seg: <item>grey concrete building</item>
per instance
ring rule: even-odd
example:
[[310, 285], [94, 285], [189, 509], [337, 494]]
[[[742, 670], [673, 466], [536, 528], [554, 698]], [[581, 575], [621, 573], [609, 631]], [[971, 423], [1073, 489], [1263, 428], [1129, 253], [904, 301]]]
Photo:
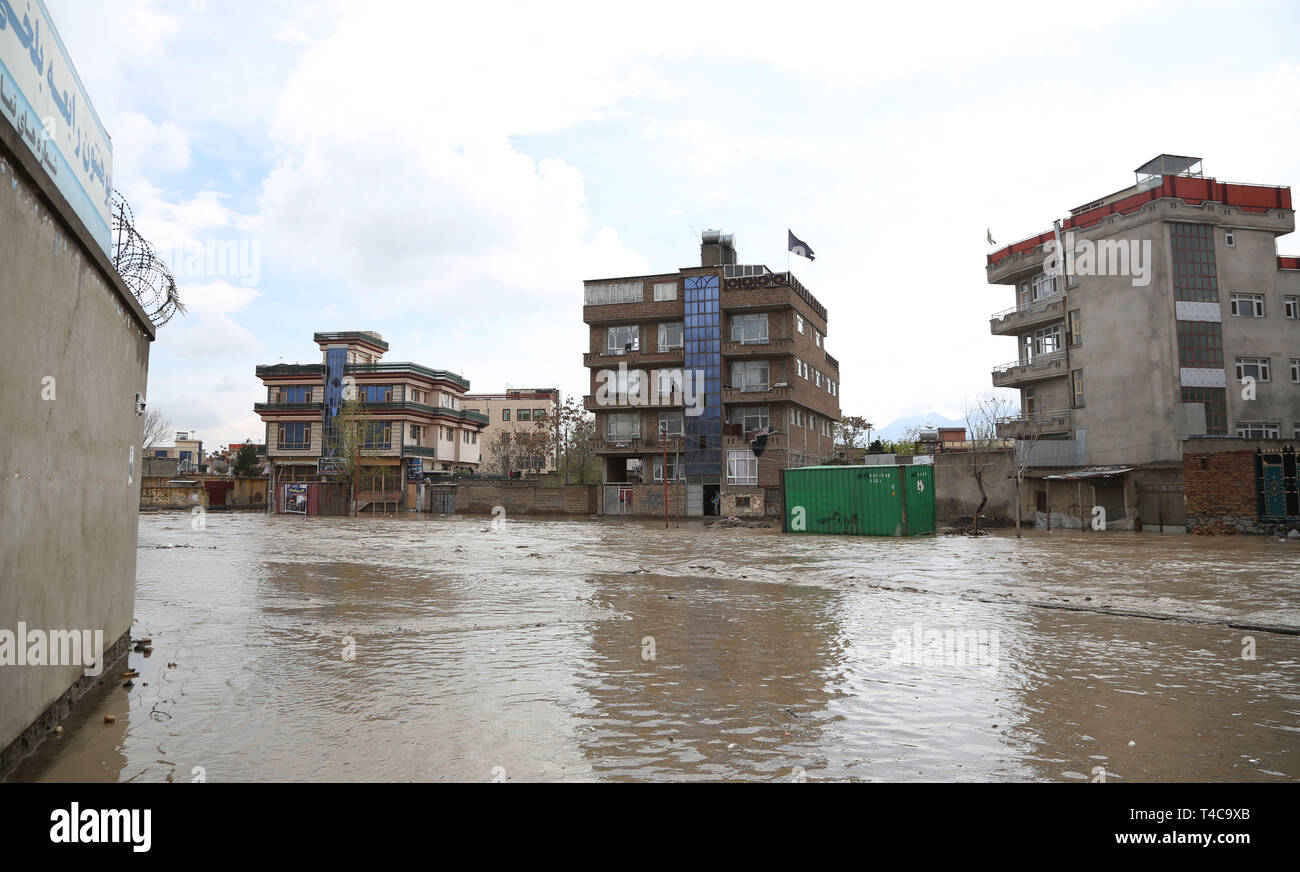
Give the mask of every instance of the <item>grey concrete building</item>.
[[[1181, 468], [1183, 441], [1197, 436], [1252, 439], [1300, 438], [1300, 259], [1278, 255], [1276, 240], [1296, 227], [1289, 186], [1222, 183], [1202, 174], [1200, 158], [1162, 154], [1137, 169], [1135, 184], [1078, 207], [1048, 231], [996, 251], [987, 258], [987, 281], [1011, 287], [1011, 306], [990, 318], [992, 334], [1015, 338], [1016, 359], [993, 370], [992, 385], [1020, 392], [1021, 414], [999, 422], [999, 435], [1037, 441], [1031, 450], [1031, 478], [1071, 475], [1068, 487], [1053, 487], [1050, 511], [1072, 520], [1094, 505], [1106, 505], [1113, 527], [1158, 526], [1180, 530], [1182, 525]], [[1045, 484], [1026, 490], [1026, 513], [1049, 514]]]

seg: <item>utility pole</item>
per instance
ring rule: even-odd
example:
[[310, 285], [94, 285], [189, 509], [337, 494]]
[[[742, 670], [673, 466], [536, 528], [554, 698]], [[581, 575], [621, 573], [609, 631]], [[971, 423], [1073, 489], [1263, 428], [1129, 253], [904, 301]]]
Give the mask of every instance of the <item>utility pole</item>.
[[668, 477], [667, 454], [668, 439], [666, 425], [661, 425], [660, 435], [663, 453], [662, 466], [665, 529], [669, 528], [668, 485]]

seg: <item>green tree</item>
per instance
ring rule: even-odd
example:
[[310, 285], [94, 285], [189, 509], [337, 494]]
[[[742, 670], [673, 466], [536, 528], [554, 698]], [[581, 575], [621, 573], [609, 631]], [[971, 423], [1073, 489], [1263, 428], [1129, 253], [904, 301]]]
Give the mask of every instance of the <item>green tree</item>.
[[249, 442], [239, 447], [235, 458], [233, 474], [237, 476], [255, 476], [259, 474], [257, 447]]

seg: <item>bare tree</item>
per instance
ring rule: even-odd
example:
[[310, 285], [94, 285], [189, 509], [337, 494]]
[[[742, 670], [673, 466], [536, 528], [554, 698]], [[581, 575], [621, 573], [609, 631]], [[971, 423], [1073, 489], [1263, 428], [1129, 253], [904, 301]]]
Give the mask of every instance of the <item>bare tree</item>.
[[143, 448], [148, 449], [157, 446], [172, 433], [172, 425], [160, 409], [154, 408], [149, 408], [143, 418]]
[[[1015, 454], [1016, 498], [1016, 532], [1017, 538], [1021, 538], [1022, 520], [1022, 484], [1025, 473], [1030, 463], [1034, 447], [1041, 433], [1041, 427], [1032, 415], [1024, 415], [1024, 419], [1028, 433], [1028, 437], [1018, 437]], [[1046, 507], [1050, 513], [1050, 506]]]
[[988, 467], [1003, 448], [1003, 443], [997, 434], [997, 423], [999, 419], [1007, 417], [1011, 409], [1011, 402], [1003, 396], [987, 393], [978, 397], [974, 408], [967, 407], [966, 424], [968, 444], [966, 455], [970, 472], [976, 483], [981, 496], [980, 502], [973, 514], [972, 521], [973, 536], [979, 534], [979, 516], [987, 502], [987, 493], [985, 488], [984, 477]]

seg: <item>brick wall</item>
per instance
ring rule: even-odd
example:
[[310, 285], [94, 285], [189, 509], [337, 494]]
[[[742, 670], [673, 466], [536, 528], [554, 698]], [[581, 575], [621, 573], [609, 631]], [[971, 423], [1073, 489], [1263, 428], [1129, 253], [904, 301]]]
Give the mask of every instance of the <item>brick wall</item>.
[[1183, 459], [1183, 473], [1188, 529], [1217, 521], [1221, 521], [1240, 529], [1253, 531], [1258, 519], [1255, 486], [1254, 449], [1224, 451], [1185, 451]]
[[495, 481], [459, 482], [456, 488], [456, 512], [489, 514], [495, 506], [503, 506], [508, 513], [525, 514], [575, 514], [592, 515], [597, 513], [599, 490], [598, 485], [572, 485], [557, 487], [538, 486], [527, 482]]

